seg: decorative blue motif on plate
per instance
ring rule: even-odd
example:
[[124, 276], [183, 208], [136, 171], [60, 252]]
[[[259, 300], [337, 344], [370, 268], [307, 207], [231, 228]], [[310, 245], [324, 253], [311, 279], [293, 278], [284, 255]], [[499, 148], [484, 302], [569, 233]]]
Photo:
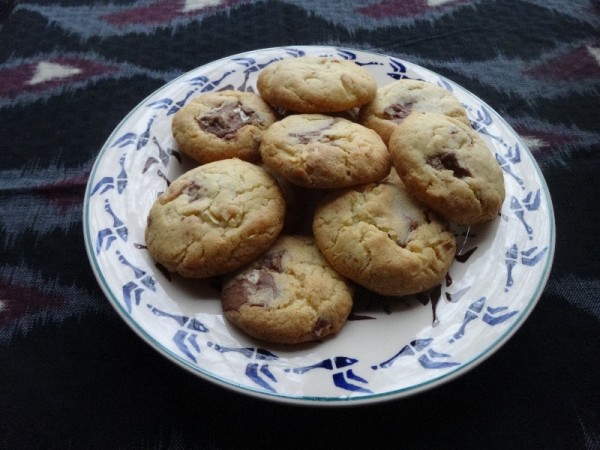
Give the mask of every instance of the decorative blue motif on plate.
[[[364, 395], [378, 394], [374, 377], [401, 366], [432, 373], [450, 373], [466, 361], [456, 347], [466, 340], [474, 325], [510, 330], [511, 323], [520, 319], [525, 310], [512, 304], [512, 288], [524, 272], [543, 262], [547, 265], [552, 250], [545, 230], [539, 237], [531, 219], [541, 213], [545, 194], [538, 185], [528, 185], [519, 168], [524, 164], [523, 149], [518, 140], [499, 133], [496, 115], [483, 103], [472, 99], [464, 105], [470, 115], [473, 128], [496, 144], [495, 158], [506, 175], [506, 184], [513, 184], [499, 220], [501, 225], [510, 221], [521, 228], [517, 241], [509, 243], [496, 257], [504, 271], [503, 292], [492, 294], [481, 290], [481, 280], [461, 281], [453, 285], [450, 274], [445, 284], [426, 299], [434, 313], [429, 330], [400, 343], [377, 361], [346, 352], [314, 360], [304, 359], [302, 364], [293, 363], [280, 351], [268, 350], [255, 346], [238, 346], [223, 342], [213, 328], [198, 317], [173, 312], [156, 306], [157, 280], [161, 275], [140, 256], [146, 249], [142, 243], [132, 240], [131, 226], [117, 204], [131, 186], [134, 177], [154, 177], [163, 187], [169, 184], [168, 173], [181, 172], [182, 156], [175, 150], [164, 146], [158, 138], [166, 129], [158, 127], [196, 95], [214, 90], [231, 89], [253, 92], [255, 79], [261, 69], [279, 59], [307, 55], [306, 48], [287, 47], [256, 54], [239, 55], [222, 61], [218, 67], [209, 66], [200, 74], [183, 75], [177, 81], [181, 86], [176, 96], [153, 96], [139, 107], [143, 121], [123, 127], [118, 134], [105, 148], [105, 154], [119, 151], [118, 163], [98, 170], [90, 180], [86, 202], [101, 205], [102, 213], [97, 213], [100, 224], [90, 231], [93, 242], [93, 258], [104, 258], [130, 275], [117, 286], [107, 286], [132, 322], [143, 304], [156, 320], [164, 321], [171, 333], [167, 340], [174, 346], [167, 352], [195, 367], [211, 352], [236, 363], [231, 365], [239, 368], [236, 384], [245, 379], [248, 385], [262, 392], [285, 395], [280, 384], [289, 377], [319, 377], [321, 384], [334, 386], [340, 399], [347, 394]], [[381, 71], [390, 80], [424, 77], [453, 92], [461, 89], [448, 80], [422, 69], [418, 71], [399, 59], [344, 49], [317, 48], [312, 54], [337, 56]], [[463, 270], [483, 253], [480, 233], [469, 228], [458, 228], [456, 233], [460, 248], [452, 270]], [[435, 313], [438, 305], [465, 305], [455, 326], [446, 336], [434, 334], [439, 321]], [[132, 173], [128, 158], [138, 158], [141, 152], [145, 162], [140, 173]], [[393, 311], [386, 314], [397, 315], [403, 312]], [[478, 289], [477, 293], [468, 299], [469, 294]]]

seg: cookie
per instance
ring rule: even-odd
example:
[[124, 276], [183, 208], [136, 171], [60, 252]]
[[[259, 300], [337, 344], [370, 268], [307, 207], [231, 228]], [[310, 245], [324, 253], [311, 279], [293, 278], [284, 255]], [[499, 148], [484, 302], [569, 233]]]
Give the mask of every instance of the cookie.
[[414, 195], [424, 203], [441, 214], [449, 221], [466, 225], [488, 221], [498, 216], [505, 197], [503, 172], [486, 144], [477, 132], [469, 126], [458, 120], [434, 113], [413, 113], [397, 126], [390, 139], [389, 147], [394, 165], [407, 188]]
[[389, 151], [377, 133], [361, 125], [342, 118], [316, 114], [296, 114], [287, 117], [275, 123], [265, 132], [260, 149], [263, 162], [280, 175], [294, 184], [305, 187], [326, 189], [344, 187], [381, 180], [390, 172], [391, 162]]
[[172, 182], [165, 192], [158, 197], [149, 211], [145, 233], [146, 245], [151, 256], [168, 270], [190, 278], [204, 278], [223, 274], [237, 269], [248, 263], [270, 247], [281, 231], [285, 213], [285, 203], [281, 192], [275, 180], [264, 170], [254, 164], [237, 159], [230, 159], [209, 163], [188, 171]]
[[402, 296], [423, 292], [440, 284], [452, 263], [456, 250], [455, 237], [435, 215], [412, 197], [407, 191], [397, 174], [392, 170], [389, 176], [380, 182], [334, 191], [327, 195], [318, 207], [313, 220], [313, 231], [316, 243], [324, 256], [335, 270], [360, 285], [374, 292], [389, 296]]
[[312, 238], [307, 236], [281, 235], [277, 241], [266, 253], [226, 280], [222, 289], [221, 298], [224, 314], [233, 324], [255, 338], [274, 343], [293, 344], [321, 339], [339, 332], [351, 311], [353, 288], [352, 284], [332, 269], [316, 247]]
[[398, 124], [413, 111], [430, 112], [435, 112], [449, 116], [461, 121], [468, 125], [470, 124], [466, 111], [458, 99], [449, 91], [437, 85], [424, 81], [408, 79], [401, 79], [379, 88], [373, 100], [361, 108], [359, 115], [359, 122], [377, 132], [387, 145], [392, 132]]
[[237, 158], [248, 161], [256, 161], [259, 157], [259, 148], [263, 131], [277, 119], [275, 112], [261, 97], [253, 93], [229, 90], [206, 93], [194, 98], [174, 114], [172, 122], [172, 133], [180, 151], [202, 164], [228, 158]]
[[257, 88], [261, 96], [270, 104], [276, 107], [299, 113], [324, 113], [339, 112], [360, 106], [370, 101], [375, 95], [377, 88], [376, 81], [369, 71], [351, 61], [329, 57], [304, 56], [299, 58], [283, 59], [266, 66], [259, 74], [257, 80]]

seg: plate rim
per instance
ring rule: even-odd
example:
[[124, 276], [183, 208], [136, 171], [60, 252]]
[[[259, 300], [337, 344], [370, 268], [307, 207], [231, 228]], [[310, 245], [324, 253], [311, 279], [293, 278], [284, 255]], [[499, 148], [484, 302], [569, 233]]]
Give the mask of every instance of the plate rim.
[[[556, 228], [554, 208], [549, 189], [541, 168], [529, 148], [521, 137], [499, 113], [478, 96], [450, 79], [432, 70], [402, 58], [375, 51], [332, 45], [286, 45], [249, 50], [226, 56], [191, 69], [162, 85], [138, 102], [115, 127], [103, 144], [95, 159], [89, 174], [84, 195], [82, 223], [86, 253], [95, 277], [105, 297], [125, 322], [145, 343], [172, 362], [203, 380], [244, 395], [262, 400], [302, 406], [356, 406], [390, 401], [415, 395], [441, 386], [468, 372], [485, 361], [503, 346], [522, 326], [529, 317], [539, 301], [548, 282], [555, 256]], [[193, 364], [172, 352], [151, 335], [127, 313], [110, 288], [94, 253], [89, 222], [92, 184], [103, 157], [116, 134], [134, 113], [143, 107], [146, 102], [159, 92], [178, 82], [199, 69], [208, 70], [232, 59], [272, 51], [283, 51], [287, 49], [311, 50], [337, 50], [371, 55], [377, 58], [391, 58], [407, 63], [461, 88], [492, 112], [513, 135], [522, 150], [527, 153], [540, 183], [539, 187], [544, 193], [547, 199], [546, 207], [548, 211], [548, 248], [540, 278], [534, 291], [516, 319], [494, 340], [481, 352], [460, 364], [457, 368], [413, 385], [377, 393], [373, 393], [362, 396], [314, 396], [267, 392], [250, 386], [245, 386], [215, 374], [198, 365]]]

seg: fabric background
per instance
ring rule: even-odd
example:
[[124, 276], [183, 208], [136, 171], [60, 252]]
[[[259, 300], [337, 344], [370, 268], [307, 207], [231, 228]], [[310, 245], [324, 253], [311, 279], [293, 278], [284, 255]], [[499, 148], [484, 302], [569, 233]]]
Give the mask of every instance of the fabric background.
[[[600, 449], [600, 210], [597, 201], [600, 189], [600, 4], [590, 0], [386, 0], [348, 1], [141, 0], [121, 1], [43, 0], [24, 2], [0, 1], [0, 447], [10, 449], [43, 448], [198, 448], [219, 449], [265, 447], [493, 448]], [[538, 305], [518, 333], [492, 357], [462, 377], [426, 393], [380, 405], [345, 409], [322, 409], [279, 405], [228, 392], [180, 369], [143, 343], [119, 318], [99, 289], [85, 254], [82, 227], [82, 203], [87, 178], [101, 146], [123, 117], [147, 95], [182, 73], [213, 60], [252, 49], [297, 44], [336, 45], [390, 54], [432, 69], [465, 87], [497, 110], [528, 143], [547, 180], [555, 209], [558, 239], [551, 277]]]

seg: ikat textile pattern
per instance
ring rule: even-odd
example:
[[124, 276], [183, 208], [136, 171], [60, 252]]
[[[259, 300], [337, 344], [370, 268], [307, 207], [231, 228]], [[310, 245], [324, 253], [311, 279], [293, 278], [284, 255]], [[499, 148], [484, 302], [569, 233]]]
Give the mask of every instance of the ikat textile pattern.
[[[326, 444], [337, 446], [377, 441], [390, 434], [409, 445], [486, 446], [503, 443], [550, 448], [600, 448], [600, 363], [600, 268], [597, 201], [600, 185], [600, 4], [591, 0], [433, 0], [301, 1], [187, 0], [90, 1], [68, 0], [19, 2], [7, 0], [0, 3], [0, 362], [0, 446], [8, 448], [100, 447], [119, 446], [129, 448], [241, 447], [257, 429], [269, 430], [272, 445], [287, 444], [291, 436], [280, 430], [290, 423], [318, 419], [313, 429]], [[125, 115], [149, 94], [181, 74], [216, 59], [252, 49], [302, 44], [343, 46], [388, 54], [424, 66], [458, 83], [491, 105], [525, 140], [545, 175], [554, 205], [557, 227], [557, 246], [552, 274], [541, 301], [521, 331], [495, 356], [468, 375], [430, 393], [380, 406], [378, 416], [361, 409], [337, 415], [332, 411], [286, 410], [249, 399], [218, 389], [171, 365], [137, 339], [115, 314], [97, 284], [85, 254], [81, 219], [84, 191], [93, 164], [103, 143]]]

